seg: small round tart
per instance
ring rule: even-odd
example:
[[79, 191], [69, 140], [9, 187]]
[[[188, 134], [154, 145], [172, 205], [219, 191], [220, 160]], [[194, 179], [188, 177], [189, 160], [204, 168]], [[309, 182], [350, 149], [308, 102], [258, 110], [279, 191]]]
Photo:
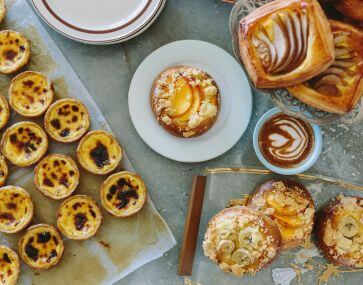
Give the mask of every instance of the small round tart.
[[117, 217], [127, 217], [135, 214], [140, 211], [146, 202], [147, 196], [147, 192], [146, 187], [141, 177], [134, 173], [123, 171], [114, 174], [107, 178], [102, 184], [100, 190], [100, 197], [102, 205], [106, 211], [113, 215]]
[[151, 108], [158, 122], [162, 126], [173, 135], [186, 138], [198, 136], [204, 133], [211, 128], [215, 121], [219, 112], [220, 104], [220, 96], [218, 87], [212, 77], [205, 72], [196, 68], [184, 66], [176, 66], [166, 70], [159, 75], [154, 82], [151, 92]]
[[13, 164], [23, 167], [25, 167], [35, 163], [43, 157], [47, 150], [48, 146], [48, 142], [47, 135], [41, 127], [35, 123], [27, 121], [23, 121], [15, 124], [8, 128], [4, 133], [2, 137], [1, 144], [1, 148], [2, 152], [7, 159]]
[[274, 222], [266, 215], [261, 212], [258, 212], [244, 206], [236, 206], [222, 210], [210, 220], [204, 239], [203, 244], [204, 254], [217, 264], [224, 271], [232, 274], [236, 276], [242, 276], [245, 274], [254, 274], [258, 271], [272, 262], [279, 253], [281, 242], [281, 238], [279, 230]]
[[269, 180], [259, 186], [249, 199], [247, 206], [255, 210], [264, 212], [267, 215], [276, 223], [281, 233], [282, 239], [282, 249], [284, 250], [294, 248], [303, 243], [310, 235], [313, 228], [315, 209], [313, 200], [307, 189], [301, 184], [295, 181], [289, 180]]
[[19, 254], [23, 261], [32, 268], [38, 270], [44, 270], [54, 266], [59, 262], [62, 257], [64, 250], [64, 246], [63, 241], [61, 235], [56, 228], [50, 225], [46, 224], [38, 224], [32, 226], [28, 228], [23, 236], [19, 240], [18, 245], [19, 249]]
[[63, 199], [71, 195], [75, 190], [78, 185], [80, 176], [78, 168], [76, 163], [73, 159], [68, 156], [60, 154], [51, 154], [42, 159], [35, 168], [34, 173], [34, 179], [36, 187], [45, 195], [50, 198], [58, 200]]
[[54, 95], [54, 91], [53, 86], [50, 80], [44, 75], [40, 73], [32, 71], [27, 71], [18, 75], [13, 79], [9, 89], [9, 102], [12, 108], [18, 113], [23, 116], [28, 117], [34, 117], [39, 116], [44, 113], [52, 102]]
[[0, 95], [0, 129], [4, 128], [8, 121], [9, 121], [10, 115], [10, 111], [8, 103], [5, 97], [6, 96]]
[[346, 266], [348, 267], [363, 268], [363, 198], [357, 196], [347, 197], [340, 195], [322, 210], [319, 213], [317, 220], [315, 229], [316, 231], [317, 245], [322, 251], [327, 259], [333, 264]]
[[122, 156], [122, 149], [117, 139], [111, 134], [105, 131], [101, 130], [96, 130], [88, 133], [83, 137], [78, 146], [77, 151], [77, 157], [79, 162], [83, 168], [94, 174], [104, 175], [109, 173], [115, 169], [118, 165], [121, 160]]
[[63, 202], [60, 207], [57, 213], [57, 226], [63, 235], [70, 239], [77, 240], [84, 240], [94, 236], [97, 232], [101, 225], [102, 219], [102, 214], [100, 209], [96, 202], [92, 199], [84, 195], [76, 195], [70, 197]]
[[20, 187], [16, 186], [5, 186], [0, 189], [0, 232], [9, 233], [16, 233], [20, 231], [26, 227], [30, 222], [33, 216], [34, 208], [32, 200], [27, 191]]
[[0, 23], [2, 22], [6, 15], [6, 7], [5, 2], [4, 0], [0, 0]]
[[4, 185], [8, 176], [8, 167], [5, 158], [1, 153], [0, 156], [0, 187]]
[[15, 251], [8, 247], [4, 245], [0, 245], [0, 284], [3, 285], [15, 285], [17, 282], [20, 271], [20, 264], [18, 255]]
[[88, 111], [85, 105], [81, 101], [74, 99], [62, 99], [53, 103], [49, 108], [45, 115], [44, 122], [45, 128], [48, 134], [55, 140], [60, 142], [67, 143], [73, 142], [79, 139], [86, 133], [90, 126], [90, 119]]
[[21, 68], [28, 63], [30, 56], [31, 52], [30, 47], [30, 41], [26, 38], [20, 33], [14, 31], [8, 30], [0, 31], [0, 73], [9, 74], [17, 71]]

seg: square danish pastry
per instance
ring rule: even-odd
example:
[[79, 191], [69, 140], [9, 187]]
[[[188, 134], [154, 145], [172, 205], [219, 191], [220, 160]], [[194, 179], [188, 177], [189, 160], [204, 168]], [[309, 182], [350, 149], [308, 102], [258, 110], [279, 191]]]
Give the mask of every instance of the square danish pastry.
[[276, 88], [289, 86], [303, 82], [315, 76], [327, 68], [334, 60], [334, 46], [333, 39], [328, 20], [319, 4], [316, 0], [276, 0], [265, 5], [257, 9], [241, 20], [239, 31], [239, 39], [240, 55], [246, 68], [251, 80], [257, 88]]

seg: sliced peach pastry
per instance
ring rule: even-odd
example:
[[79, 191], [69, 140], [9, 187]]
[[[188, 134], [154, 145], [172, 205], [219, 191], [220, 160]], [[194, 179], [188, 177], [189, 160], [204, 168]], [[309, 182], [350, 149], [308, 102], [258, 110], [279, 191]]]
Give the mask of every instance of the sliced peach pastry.
[[310, 235], [313, 228], [315, 208], [314, 203], [310, 194], [306, 188], [301, 184], [295, 181], [289, 180], [269, 180], [258, 187], [256, 191], [252, 195], [249, 200], [247, 206], [255, 210], [261, 211], [269, 216], [277, 225], [281, 233], [282, 239], [282, 249], [291, 249], [303, 243]]
[[20, 272], [20, 264], [18, 255], [15, 251], [8, 247], [4, 245], [0, 245], [0, 284], [3, 285], [15, 285], [17, 282]]
[[4, 128], [5, 126], [8, 122], [10, 117], [10, 112], [9, 105], [5, 96], [1, 95], [0, 96], [0, 129]]
[[281, 236], [279, 230], [274, 222], [266, 215], [261, 212], [258, 212], [244, 206], [235, 206], [223, 210], [217, 214], [210, 220], [204, 239], [203, 244], [204, 254], [214, 262], [218, 264], [223, 271], [239, 276], [246, 274], [254, 274], [258, 271], [272, 262], [278, 255], [281, 244]]
[[152, 110], [159, 124], [172, 134], [176, 136], [188, 138], [198, 136], [204, 133], [211, 128], [215, 121], [219, 112], [220, 104], [220, 96], [218, 86], [211, 76], [199, 69], [193, 67], [181, 66], [177, 66], [168, 69], [161, 73], [155, 80], [152, 88], [150, 97]]
[[340, 195], [323, 209], [319, 213], [315, 228], [318, 247], [321, 249], [327, 259], [333, 264], [359, 268], [363, 268], [363, 198], [356, 196], [347, 197]]

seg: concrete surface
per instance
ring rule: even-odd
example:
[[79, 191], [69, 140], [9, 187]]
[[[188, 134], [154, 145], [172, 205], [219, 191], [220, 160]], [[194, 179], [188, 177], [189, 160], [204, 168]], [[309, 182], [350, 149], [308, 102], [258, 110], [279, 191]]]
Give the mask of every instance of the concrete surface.
[[[248, 130], [233, 149], [220, 157], [206, 163], [194, 164], [186, 164], [174, 162], [163, 157], [152, 151], [140, 138], [133, 127], [128, 112], [128, 89], [133, 73], [144, 58], [155, 49], [169, 42], [184, 39], [198, 39], [213, 43], [232, 53], [228, 22], [231, 5], [217, 0], [169, 0], [159, 19], [143, 34], [125, 43], [111, 46], [93, 46], [75, 42], [64, 37], [48, 28], [50, 34], [72, 66], [87, 89], [105, 115], [115, 133], [120, 138], [133, 165], [147, 183], [154, 203], [167, 222], [179, 244], [161, 258], [144, 266], [118, 282], [117, 285], [128, 284], [142, 285], [159, 284], [182, 284], [184, 280], [176, 275], [180, 244], [182, 237], [192, 174], [198, 173], [202, 168], [209, 166], [233, 166], [252, 165], [261, 166], [252, 148], [252, 132], [258, 118], [273, 106], [269, 97], [254, 93], [254, 111]], [[352, 181], [363, 183], [362, 172], [363, 149], [362, 145], [363, 129], [362, 125], [351, 127], [339, 125], [324, 126], [324, 144], [322, 156], [311, 171], [339, 177]]]

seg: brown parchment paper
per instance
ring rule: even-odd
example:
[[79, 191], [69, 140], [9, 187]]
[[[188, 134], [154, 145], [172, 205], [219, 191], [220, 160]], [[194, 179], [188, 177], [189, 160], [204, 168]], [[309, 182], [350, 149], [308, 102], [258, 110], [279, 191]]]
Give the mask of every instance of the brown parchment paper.
[[[60, 263], [55, 267], [45, 271], [34, 271], [24, 264], [21, 265], [21, 273], [19, 284], [53, 285], [68, 284], [112, 284], [137, 268], [148, 262], [157, 258], [175, 245], [176, 241], [165, 222], [156, 210], [149, 197], [148, 202], [142, 210], [135, 216], [124, 219], [117, 219], [103, 211], [104, 218], [101, 228], [95, 237], [84, 242], [65, 240], [65, 253]], [[57, 99], [68, 97], [78, 98], [84, 102], [90, 112], [91, 120], [91, 129], [98, 129], [111, 130], [102, 114], [85, 88], [69, 64], [41, 24], [26, 0], [7, 1], [8, 12], [5, 21], [1, 24], [0, 28], [16, 30], [22, 33], [32, 41], [32, 51], [31, 62], [25, 69], [41, 72], [49, 76], [54, 84]], [[33, 174], [34, 166], [26, 168], [21, 168], [10, 165], [10, 174], [6, 184], [20, 186], [26, 189], [32, 197], [35, 207], [35, 215], [32, 223], [49, 223], [55, 225], [56, 212], [61, 202], [52, 200], [44, 196], [35, 188]], [[81, 173], [80, 183], [74, 194], [87, 194], [99, 202], [99, 186], [106, 177], [93, 175], [83, 170], [79, 166]], [[61, 144], [50, 140], [50, 145], [48, 153], [60, 153], [67, 154], [76, 160], [76, 151], [77, 143], [71, 144]], [[22, 233], [12, 235], [0, 234], [0, 244], [5, 244], [17, 250], [17, 242]], [[15, 75], [0, 75], [0, 92], [7, 96], [10, 81]], [[125, 153], [118, 170], [124, 169], [134, 171]], [[9, 125], [24, 119], [12, 112]], [[43, 127], [43, 117], [33, 120]]]

